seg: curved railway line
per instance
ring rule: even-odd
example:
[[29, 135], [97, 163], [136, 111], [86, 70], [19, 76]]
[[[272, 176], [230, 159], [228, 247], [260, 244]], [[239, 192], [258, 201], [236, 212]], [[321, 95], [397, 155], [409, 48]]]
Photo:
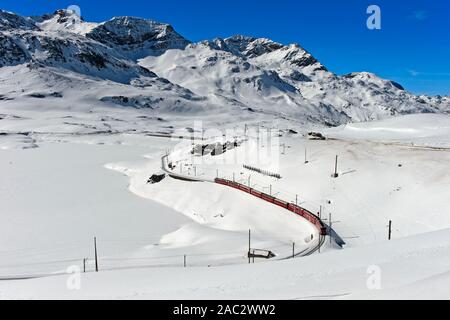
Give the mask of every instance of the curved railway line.
[[[317, 229], [319, 237], [318, 245], [311, 247], [309, 247], [301, 251], [294, 254], [294, 257], [298, 257], [307, 256], [319, 250], [324, 243], [327, 235], [334, 237], [337, 244], [342, 247], [344, 241], [338, 236], [336, 232], [323, 222], [319, 217], [308, 210], [292, 203], [287, 202], [283, 200], [264, 193], [245, 185], [224, 179], [207, 179], [189, 176], [174, 172], [175, 171], [170, 170], [168, 163], [168, 155], [164, 155], [161, 159], [162, 170], [171, 177], [178, 180], [194, 182], [207, 182], [214, 183], [236, 189], [242, 192], [244, 192], [290, 211], [308, 221]], [[292, 258], [292, 254], [291, 256], [279, 259], [282, 260]]]

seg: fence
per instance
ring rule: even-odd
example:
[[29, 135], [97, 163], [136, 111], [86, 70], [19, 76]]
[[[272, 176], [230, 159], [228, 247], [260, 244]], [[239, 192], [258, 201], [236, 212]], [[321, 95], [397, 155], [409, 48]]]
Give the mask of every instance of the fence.
[[256, 172], [261, 174], [264, 175], [272, 177], [279, 179], [281, 179], [281, 175], [277, 173], [274, 173], [269, 171], [254, 167], [247, 165], [244, 164], [243, 167], [244, 168], [248, 170]]
[[[172, 268], [195, 267], [216, 267], [228, 265], [248, 264], [248, 250], [244, 243], [241, 250], [230, 251], [201, 252], [182, 254], [176, 253], [172, 254], [168, 254], [133, 256], [100, 256], [97, 260], [99, 271], [168, 267]], [[93, 254], [91, 256], [75, 258], [68, 256], [64, 259], [58, 259], [54, 256], [46, 261], [37, 261], [37, 259], [19, 262], [0, 264], [0, 280], [11, 280], [33, 278], [55, 275], [67, 274], [67, 268], [74, 266], [79, 267], [79, 272], [95, 272], [95, 258]], [[269, 247], [277, 255], [271, 259], [280, 260], [291, 258], [291, 244], [287, 243]], [[296, 252], [296, 256], [305, 250], [305, 246], [299, 246]], [[100, 239], [97, 243], [103, 248], [109, 241], [103, 243]], [[266, 261], [266, 259], [259, 259], [258, 262]], [[38, 253], [45, 255], [45, 250]], [[32, 253], [32, 257], [40, 255]], [[0, 255], [0, 259], [7, 257]], [[86, 252], [90, 249], [86, 247]]]

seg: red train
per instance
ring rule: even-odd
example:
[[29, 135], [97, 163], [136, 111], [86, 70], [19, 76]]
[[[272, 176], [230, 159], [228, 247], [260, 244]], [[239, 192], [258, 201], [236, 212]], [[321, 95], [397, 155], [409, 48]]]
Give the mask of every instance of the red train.
[[299, 215], [310, 222], [315, 225], [321, 235], [327, 235], [327, 230], [326, 225], [322, 222], [318, 216], [303, 208], [299, 206], [285, 201], [264, 193], [251, 188], [251, 187], [235, 182], [224, 179], [216, 178], [215, 181], [216, 183], [228, 186], [245, 192], [281, 207], [295, 213], [295, 214]]

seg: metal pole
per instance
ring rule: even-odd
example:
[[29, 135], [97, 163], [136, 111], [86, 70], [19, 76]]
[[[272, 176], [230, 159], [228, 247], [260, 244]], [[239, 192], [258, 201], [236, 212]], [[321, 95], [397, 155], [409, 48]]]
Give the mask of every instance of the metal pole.
[[392, 222], [393, 221], [389, 220], [389, 229], [388, 236], [388, 240], [391, 240], [391, 232]]
[[98, 272], [98, 259], [97, 252], [96, 237], [94, 237], [94, 243], [95, 259], [95, 271]]
[[249, 244], [248, 251], [248, 261], [250, 265], [250, 258], [251, 242], [251, 231], [249, 228], [248, 237], [249, 235], [248, 240], [248, 246]]
[[335, 171], [334, 176], [335, 178], [338, 177], [337, 171], [338, 161], [338, 155], [336, 155], [335, 164]]

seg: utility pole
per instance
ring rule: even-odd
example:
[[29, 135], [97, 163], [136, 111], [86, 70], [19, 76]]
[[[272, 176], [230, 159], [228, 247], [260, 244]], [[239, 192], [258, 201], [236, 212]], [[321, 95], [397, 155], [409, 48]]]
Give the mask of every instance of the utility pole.
[[251, 242], [251, 231], [249, 228], [248, 237], [249, 235], [248, 242], [248, 246], [249, 244], [248, 251], [248, 261], [250, 265], [250, 258]]
[[391, 240], [391, 234], [392, 226], [392, 222], [393, 221], [389, 220], [389, 224], [388, 235], [388, 240]]
[[335, 162], [335, 170], [333, 176], [335, 178], [339, 177], [338, 176], [337, 170], [338, 162], [338, 155], [336, 155]]
[[95, 260], [95, 271], [98, 272], [98, 261], [97, 250], [96, 237], [94, 237], [94, 244]]
[[292, 245], [292, 258], [296, 257], [295, 256], [295, 242], [293, 242]]

